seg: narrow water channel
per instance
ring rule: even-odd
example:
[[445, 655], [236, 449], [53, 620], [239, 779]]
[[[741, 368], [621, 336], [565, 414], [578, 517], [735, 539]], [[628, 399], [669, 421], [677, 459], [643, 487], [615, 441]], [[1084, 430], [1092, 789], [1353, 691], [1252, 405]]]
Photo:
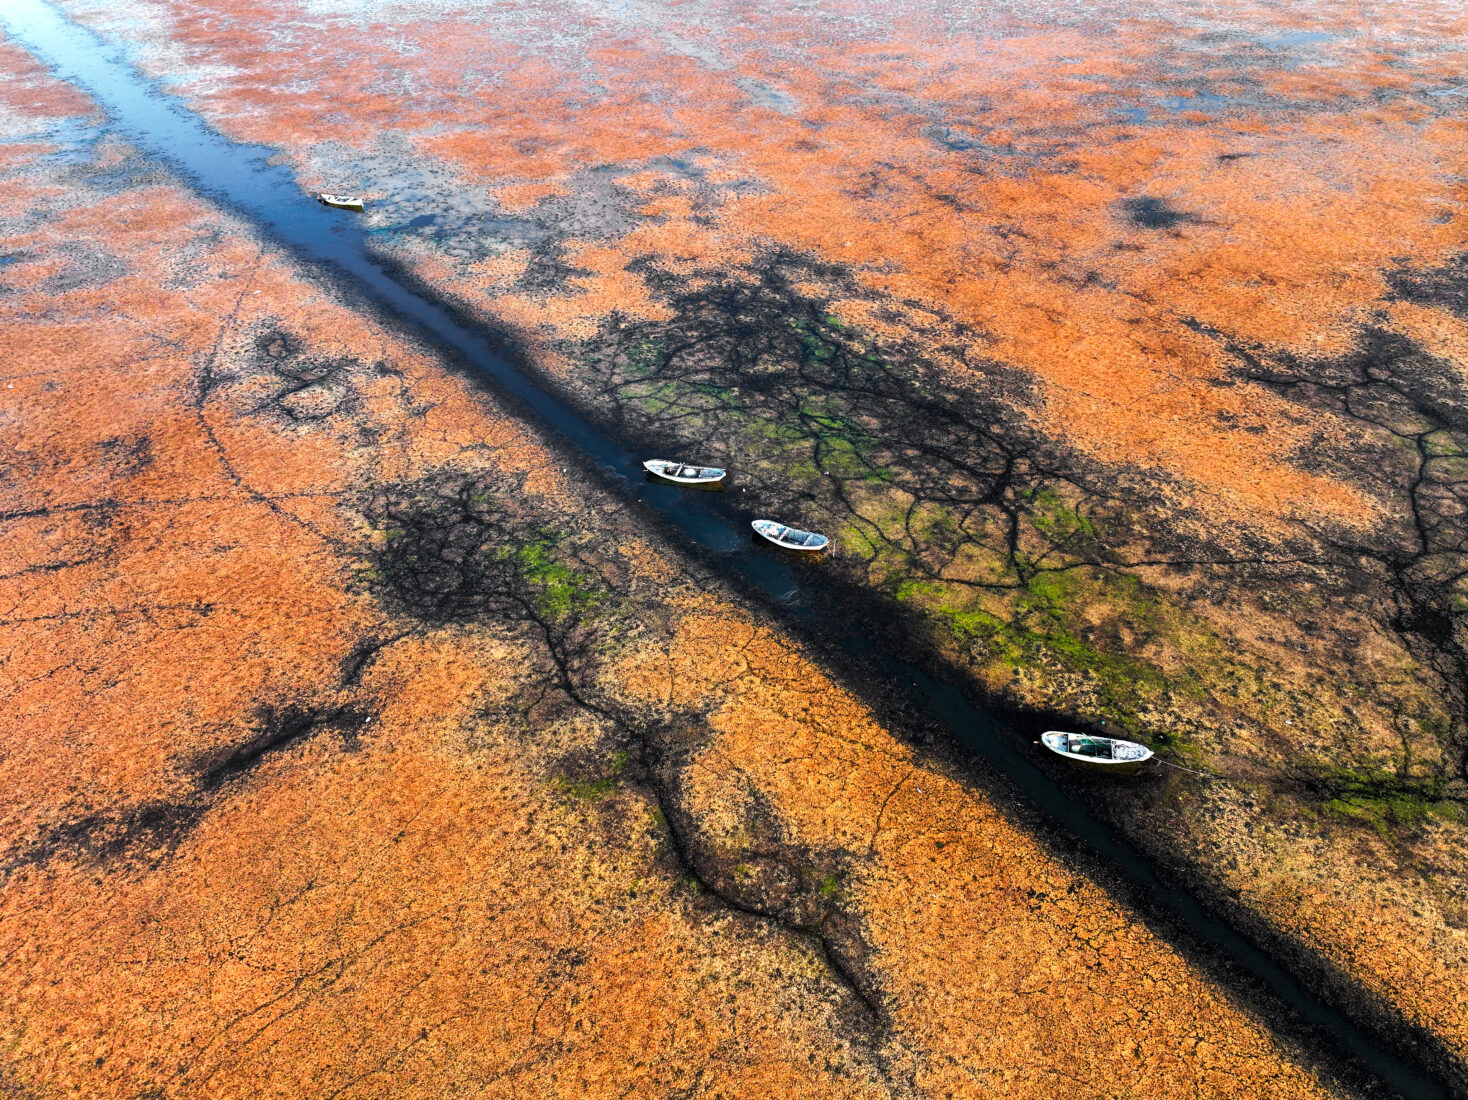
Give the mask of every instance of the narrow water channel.
[[1130, 885], [1128, 890], [1194, 941], [1177, 945], [1219, 956], [1293, 1010], [1322, 1047], [1316, 1053], [1358, 1068], [1409, 1100], [1435, 1100], [1449, 1096], [1439, 1083], [1303, 987], [1279, 962], [1232, 926], [1210, 914], [1195, 896], [1165, 880], [1149, 858], [1048, 777], [1019, 748], [1024, 739], [999, 716], [972, 703], [958, 686], [936, 680], [875, 636], [860, 632], [820, 584], [819, 562], [795, 562], [752, 541], [742, 495], [690, 492], [644, 482], [638, 454], [519, 369], [488, 336], [409, 283], [372, 252], [361, 216], [324, 207], [304, 192], [289, 168], [269, 162], [279, 152], [269, 147], [232, 143], [130, 64], [122, 48], [102, 41], [44, 0], [0, 0], [0, 26], [62, 79], [84, 90], [106, 111], [117, 134], [170, 167], [203, 195], [251, 222], [258, 231], [349, 297], [365, 301], [439, 350], [471, 364], [528, 413], [535, 427], [555, 435], [618, 492], [696, 548], [694, 553], [798, 630], [810, 629], [883, 672], [887, 681], [866, 688], [899, 698], [943, 727], [953, 739], [1006, 776], [1014, 789]]

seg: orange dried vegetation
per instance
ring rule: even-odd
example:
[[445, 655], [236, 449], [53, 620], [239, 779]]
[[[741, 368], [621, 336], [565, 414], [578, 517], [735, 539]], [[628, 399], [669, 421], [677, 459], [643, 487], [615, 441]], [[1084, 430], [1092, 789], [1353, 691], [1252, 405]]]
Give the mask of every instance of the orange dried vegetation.
[[[695, 656], [731, 669], [721, 688], [680, 689], [679, 702], [717, 702], [713, 739], [693, 763], [690, 807], [707, 837], [740, 830], [734, 808], [752, 780], [801, 843], [852, 848], [847, 904], [871, 935], [872, 971], [890, 992], [891, 1024], [873, 1027], [804, 937], [692, 894], [668, 871], [668, 835], [645, 790], [626, 786], [593, 803], [556, 785], [554, 751], [595, 747], [585, 719], [537, 709], [532, 638], [492, 622], [434, 628], [401, 619], [371, 594], [353, 502], [380, 484], [480, 471], [528, 475], [523, 491], [547, 512], [610, 525], [606, 501], [557, 477], [545, 450], [465, 382], [299, 277], [237, 224], [162, 185], [98, 195], [35, 147], [3, 188], [38, 216], [15, 239], [26, 260], [6, 270], [0, 308], [5, 383], [0, 443], [11, 458], [0, 535], [0, 648], [7, 671], [1, 725], [0, 1035], [7, 1089], [36, 1094], [238, 1096], [642, 1095], [693, 1089], [720, 1096], [875, 1097], [919, 1087], [1050, 1097], [1061, 1080], [1080, 1095], [1140, 1095], [1319, 1096], [1328, 1091], [1240, 1008], [974, 794], [915, 759], [787, 642], [712, 595], [662, 606], [682, 668]], [[309, 423], [273, 412], [259, 358], [287, 334], [318, 359], [348, 359], [352, 401]], [[318, 732], [257, 756], [234, 778], [203, 779], [292, 709], [325, 717]], [[1107, 1030], [1108, 1043], [1073, 1044], [1070, 1008]], [[650, 670], [623, 660], [628, 695], [655, 681]], [[654, 569], [662, 588], [679, 588], [676, 561]], [[374, 662], [345, 671], [367, 643], [383, 646]], [[628, 532], [606, 528], [609, 556]], [[107, 255], [68, 250], [79, 239]]]
[[[168, 28], [154, 65], [175, 66], [179, 49], [211, 75], [186, 90], [229, 133], [282, 145], [312, 173], [312, 149], [329, 140], [371, 149], [385, 132], [409, 136], [421, 155], [446, 163], [464, 183], [492, 186], [510, 211], [566, 191], [577, 171], [605, 164], [660, 176], [656, 157], [701, 157], [714, 180], [756, 185], [723, 193], [716, 219], [661, 199], [644, 206], [645, 226], [585, 249], [589, 275], [571, 279], [559, 295], [496, 301], [469, 277], [441, 282], [531, 332], [582, 337], [614, 310], [645, 315], [646, 293], [626, 266], [646, 259], [675, 272], [738, 266], [770, 246], [797, 249], [845, 266], [871, 290], [941, 311], [981, 335], [984, 353], [1032, 373], [1040, 386], [1039, 422], [1099, 458], [1179, 477], [1236, 518], [1267, 525], [1284, 516], [1375, 523], [1376, 503], [1308, 469], [1309, 432], [1276, 396], [1250, 385], [1229, 385], [1223, 338], [1313, 355], [1343, 349], [1386, 290], [1381, 275], [1405, 255], [1427, 266], [1468, 245], [1464, 219], [1438, 217], [1460, 199], [1467, 147], [1462, 123], [1422, 90], [1453, 78], [1468, 28], [1458, 4], [1429, 4], [1409, 18], [1391, 5], [1323, 5], [1291, 15], [1242, 0], [1207, 9], [1105, 4], [1067, 16], [1024, 18], [1004, 10], [848, 3], [816, 15], [777, 8], [686, 16], [676, 8], [591, 12], [577, 4], [503, 8], [478, 22], [397, 8], [390, 36], [344, 3], [338, 16], [288, 0], [138, 0]], [[1162, 229], [1129, 224], [1122, 203], [1141, 197], [1165, 202], [1180, 218]], [[575, 28], [579, 49], [554, 38], [551, 28]], [[280, 27], [313, 28], [295, 42], [281, 39]]]

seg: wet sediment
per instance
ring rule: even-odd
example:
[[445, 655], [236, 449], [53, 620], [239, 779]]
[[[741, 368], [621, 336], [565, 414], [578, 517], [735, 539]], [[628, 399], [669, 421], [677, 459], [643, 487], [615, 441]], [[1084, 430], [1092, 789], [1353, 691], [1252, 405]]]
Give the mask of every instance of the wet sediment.
[[[269, 411], [276, 407], [281, 399], [289, 403], [285, 405], [290, 411], [283, 413], [276, 409], [272, 415], [277, 420], [298, 423], [302, 420], [328, 420], [333, 416], [351, 413], [351, 409], [332, 395], [332, 385], [336, 384], [330, 381], [336, 374], [335, 370], [327, 370], [322, 374], [320, 367], [308, 363], [304, 373], [297, 372], [282, 382], [285, 387], [285, 397], [281, 398], [277, 390], [275, 397], [270, 398], [270, 404], [256, 406], [262, 410]], [[402, 607], [410, 607], [416, 599], [427, 599], [427, 605], [436, 605], [443, 593], [448, 592], [445, 607], [457, 608], [462, 601], [454, 592], [466, 592], [475, 593], [479, 592], [479, 583], [491, 575], [493, 570], [471, 576], [470, 583], [464, 584], [464, 575], [461, 570], [451, 570], [449, 577], [452, 581], [447, 590], [434, 573], [424, 574], [425, 587], [418, 585], [417, 580], [410, 580], [410, 589], [397, 594], [402, 603]], [[709, 870], [705, 883], [717, 883], [716, 893], [726, 894], [730, 897], [738, 897], [738, 883], [731, 883], [728, 868], [722, 869], [714, 868]], [[787, 888], [775, 882], [783, 872], [776, 868], [766, 874], [757, 870], [757, 861], [755, 861], [756, 870], [755, 874], [756, 882], [772, 875], [773, 886], [767, 884], [749, 888], [753, 890], [752, 896], [758, 896], [765, 892], [777, 897], [788, 892]], [[435, 560], [442, 561], [445, 547], [456, 554], [463, 548], [457, 544], [458, 535], [450, 535], [447, 543], [435, 542], [429, 547], [436, 556]], [[377, 568], [388, 567], [388, 576], [398, 576], [406, 560], [409, 564], [418, 558], [393, 558], [390, 553]], [[469, 517], [463, 523], [459, 523], [455, 530], [459, 527], [467, 527], [471, 533], [483, 526], [474, 519], [474, 508], [472, 507], [460, 518]], [[798, 887], [789, 887], [795, 891], [792, 897], [799, 897], [809, 893], [809, 884], [803, 883]], [[320, 394], [315, 396], [299, 397], [314, 386], [327, 392], [322, 398]], [[828, 410], [816, 410], [814, 416], [817, 421], [828, 420], [831, 415]], [[524, 562], [515, 562], [512, 572], [523, 574], [529, 566]], [[479, 607], [474, 605], [454, 614], [469, 615], [479, 614]], [[424, 550], [424, 546], [419, 545], [413, 548], [413, 554], [422, 557]], [[344, 655], [344, 661], [356, 662], [367, 658], [358, 658], [358, 656]], [[495, 562], [495, 570], [502, 570], [506, 562]], [[791, 903], [798, 911], [805, 903]], [[306, 417], [299, 416], [303, 407], [307, 415]], [[545, 633], [543, 623], [536, 627]], [[552, 658], [552, 661], [558, 668], [562, 666]], [[310, 519], [311, 526], [316, 526], [316, 521]], [[268, 341], [266, 347], [276, 347]], [[367, 512], [376, 517], [377, 513], [371, 513], [371, 507]], [[821, 342], [817, 341], [816, 347], [822, 347]], [[826, 347], [831, 347], [831, 342], [826, 341]], [[774, 908], [781, 908], [786, 903], [782, 903]], [[574, 591], [568, 598], [574, 599]], [[796, 881], [800, 881], [800, 875], [796, 875]], [[797, 916], [796, 921], [798, 925], [801, 918]], [[331, 360], [320, 360], [329, 364]], [[473, 597], [479, 600], [479, 594]], [[527, 621], [533, 621], [533, 615]], [[451, 620], [455, 615], [448, 615]], [[328, 385], [319, 386], [323, 382]], [[271, 357], [267, 351], [267, 358]], [[370, 520], [371, 524], [377, 520]], [[801, 618], [797, 614], [797, 621]], [[473, 498], [472, 492], [469, 498]], [[384, 530], [390, 530], [386, 526]]]
[[[1335, 1092], [1168, 948], [955, 777], [911, 754], [778, 629], [644, 538], [618, 501], [562, 475], [555, 456], [434, 360], [305, 283], [233, 222], [155, 186], [108, 207], [127, 236], [125, 276], [59, 298], [28, 286], [5, 301], [4, 332], [38, 368], [11, 377], [26, 415], [8, 441], [35, 464], [15, 481], [9, 553], [40, 554], [71, 515], [107, 501], [111, 556], [6, 578], [7, 637], [30, 640], [17, 664], [4, 778], [16, 797], [5, 823], [6, 871], [8, 1082], [38, 1092], [72, 1081], [90, 1095], [223, 1095], [245, 1089], [364, 1091], [390, 1079], [399, 1095], [439, 1095], [454, 1082], [535, 1082], [568, 1092], [709, 1089], [782, 1095], [894, 1096], [1007, 1083], [1016, 1094], [1048, 1095], [1061, 1075], [1101, 1095], [1125, 1080], [1136, 1095], [1189, 1089], [1277, 1097]], [[293, 362], [344, 361], [355, 399], [305, 423], [259, 412]], [[26, 234], [38, 255], [97, 216], [87, 191], [61, 189], [41, 152], [11, 179], [49, 213]], [[90, 821], [153, 822], [158, 804], [191, 806], [187, 827], [88, 845], [56, 843]], [[1121, 1025], [1139, 1003], [1146, 1013], [1125, 1023], [1146, 1056], [1066, 1040], [1075, 1010]], [[153, 440], [153, 461], [76, 469], [119, 430]], [[194, 260], [179, 261], [179, 238], [214, 242]], [[1081, 933], [1064, 946], [1051, 939], [1062, 924]], [[33, 324], [40, 304], [61, 329]]]

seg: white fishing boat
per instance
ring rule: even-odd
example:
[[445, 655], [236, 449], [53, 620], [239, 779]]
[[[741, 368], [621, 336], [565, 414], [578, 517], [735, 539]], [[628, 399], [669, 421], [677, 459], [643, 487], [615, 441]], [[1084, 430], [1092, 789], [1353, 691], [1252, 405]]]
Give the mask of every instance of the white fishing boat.
[[726, 471], [718, 468], [691, 465], [679, 462], [659, 459], [653, 459], [643, 462], [644, 468], [649, 474], [675, 483], [689, 485], [712, 485], [722, 482], [726, 476]]
[[827, 548], [830, 540], [824, 535], [796, 529], [769, 519], [757, 519], [752, 522], [752, 527], [758, 534], [776, 545], [785, 549], [806, 552], [820, 552]]
[[1042, 735], [1041, 742], [1046, 748], [1072, 762], [1097, 771], [1113, 774], [1133, 774], [1142, 769], [1155, 755], [1146, 746], [1133, 742], [1114, 738], [1057, 731], [1049, 731]]
[[353, 196], [345, 196], [322, 192], [316, 195], [319, 201], [329, 206], [360, 211], [364, 210], [364, 203], [361, 198]]

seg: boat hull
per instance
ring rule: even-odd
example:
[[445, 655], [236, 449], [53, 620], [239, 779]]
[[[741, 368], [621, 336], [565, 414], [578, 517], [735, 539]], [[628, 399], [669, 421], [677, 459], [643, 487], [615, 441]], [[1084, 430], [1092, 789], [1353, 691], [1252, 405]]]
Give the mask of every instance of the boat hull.
[[677, 469], [678, 463], [664, 463], [661, 459], [642, 463], [648, 475], [660, 481], [686, 486], [707, 488], [721, 486], [727, 475], [726, 471], [715, 468], [698, 468], [707, 472], [709, 476], [686, 476], [664, 471], [669, 465]]
[[1073, 754], [1055, 753], [1079, 769], [1099, 774], [1122, 776], [1136, 775], [1150, 766], [1151, 758], [1135, 761], [1109, 761], [1093, 760]]
[[1141, 755], [1118, 759], [1086, 755], [1071, 751], [1066, 747], [1071, 737], [1083, 737], [1055, 731], [1049, 731], [1043, 735], [1040, 743], [1050, 752], [1078, 768], [1096, 774], [1124, 776], [1135, 775], [1150, 767], [1155, 759], [1154, 754], [1143, 746], [1117, 739], [1105, 738], [1083, 738], [1088, 742], [1102, 742], [1117, 746], [1127, 746], [1128, 751], [1137, 750]]
[[[792, 552], [808, 554], [818, 554], [828, 549], [830, 542], [827, 537], [808, 532], [797, 531], [769, 520], [755, 520], [750, 524], [757, 535], [776, 547]], [[781, 530], [802, 536], [819, 539], [819, 543], [793, 542], [785, 541], [780, 534]]]

